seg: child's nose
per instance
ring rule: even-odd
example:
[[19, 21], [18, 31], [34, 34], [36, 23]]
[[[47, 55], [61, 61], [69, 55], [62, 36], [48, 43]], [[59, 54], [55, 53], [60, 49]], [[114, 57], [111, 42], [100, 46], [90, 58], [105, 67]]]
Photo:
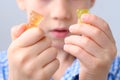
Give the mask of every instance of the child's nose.
[[64, 2], [67, 0], [56, 0], [56, 1], [54, 4], [56, 5], [51, 8], [51, 17], [55, 19], [70, 19], [71, 17], [70, 4], [69, 6], [67, 2]]

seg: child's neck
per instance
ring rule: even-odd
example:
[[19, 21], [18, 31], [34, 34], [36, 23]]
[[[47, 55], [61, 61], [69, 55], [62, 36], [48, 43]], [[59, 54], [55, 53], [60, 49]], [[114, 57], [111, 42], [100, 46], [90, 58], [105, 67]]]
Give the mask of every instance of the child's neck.
[[57, 58], [60, 62], [60, 64], [59, 68], [53, 76], [54, 80], [60, 80], [62, 76], [63, 76], [67, 68], [70, 67], [73, 62], [75, 58], [69, 54], [64, 52], [65, 51], [59, 51]]

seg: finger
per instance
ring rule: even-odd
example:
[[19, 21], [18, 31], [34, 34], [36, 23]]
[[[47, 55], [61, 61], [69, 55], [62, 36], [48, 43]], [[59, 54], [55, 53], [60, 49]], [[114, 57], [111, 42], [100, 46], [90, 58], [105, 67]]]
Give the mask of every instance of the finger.
[[88, 38], [84, 36], [81, 36], [73, 35], [71, 36], [70, 36], [66, 38], [65, 39], [65, 44], [71, 44], [77, 46], [81, 48], [92, 55], [98, 57], [100, 57], [104, 54], [101, 55], [100, 53], [102, 50], [103, 49], [94, 42]]
[[[81, 34], [85, 36], [86, 36], [94, 41], [99, 45], [104, 48], [106, 48], [106, 47], [111, 45], [111, 41], [106, 35], [105, 33], [104, 35], [104, 32], [97, 28], [92, 26], [93, 25], [85, 24], [76, 24], [78, 25], [74, 25], [70, 27], [70, 32], [76, 34], [81, 35]], [[107, 44], [107, 45], [106, 46], [106, 44]]]
[[16, 58], [17, 56], [19, 60], [20, 57], [20, 62], [22, 62], [26, 60], [32, 59], [37, 56], [41, 54], [39, 53], [41, 53], [45, 50], [51, 46], [51, 41], [47, 38], [45, 38], [41, 40], [37, 43], [31, 46], [23, 48], [21, 50], [22, 53], [18, 52], [21, 54], [16, 54]]
[[15, 45], [18, 47], [27, 47], [33, 45], [38, 42], [45, 37], [44, 33], [41, 29], [37, 28], [32, 28], [24, 32], [24, 34], [22, 34], [19, 38], [18, 37], [16, 41], [13, 42], [17, 44]]
[[12, 40], [14, 40], [20, 36], [26, 29], [26, 24], [22, 24], [18, 26], [14, 26], [11, 30], [11, 34]]
[[27, 55], [32, 55], [32, 57], [33, 57], [37, 56], [45, 50], [50, 47], [52, 42], [51, 41], [49, 38], [46, 37], [44, 38], [36, 43], [36, 44], [29, 46], [26, 50]]
[[64, 50], [74, 56], [80, 60], [80, 64], [81, 62], [84, 66], [88, 67], [92, 67], [94, 65], [95, 57], [86, 52], [81, 48], [77, 46], [70, 44], [65, 44], [64, 46]]
[[82, 23], [83, 22], [84, 22], [88, 24], [90, 24], [96, 27], [97, 28], [98, 28], [104, 32], [110, 39], [112, 42], [115, 42], [114, 37], [113, 39], [112, 33], [108, 24], [102, 19], [92, 14], [85, 14], [81, 16]]
[[[44, 67], [43, 70], [47, 76], [45, 76], [51, 78], [55, 72], [56, 72], [59, 67], [59, 61], [56, 59], [54, 60]], [[46, 80], [48, 79], [43, 79]]]
[[[43, 67], [47, 65], [54, 60], [55, 60], [55, 59], [57, 56], [57, 52], [56, 48], [52, 47], [51, 47], [47, 49], [40, 54], [36, 57], [36, 61], [35, 61], [37, 66], [39, 66], [36, 68], [40, 68], [40, 66]], [[38, 65], [38, 63], [39, 63], [39, 64]]]

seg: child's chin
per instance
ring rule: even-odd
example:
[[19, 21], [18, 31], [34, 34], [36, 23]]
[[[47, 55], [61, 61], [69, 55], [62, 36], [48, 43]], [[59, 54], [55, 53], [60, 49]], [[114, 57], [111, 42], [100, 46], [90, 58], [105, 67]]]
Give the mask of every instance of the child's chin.
[[59, 50], [63, 50], [63, 45], [65, 44], [59, 44], [61, 43], [57, 44], [56, 45], [55, 43], [51, 45]]

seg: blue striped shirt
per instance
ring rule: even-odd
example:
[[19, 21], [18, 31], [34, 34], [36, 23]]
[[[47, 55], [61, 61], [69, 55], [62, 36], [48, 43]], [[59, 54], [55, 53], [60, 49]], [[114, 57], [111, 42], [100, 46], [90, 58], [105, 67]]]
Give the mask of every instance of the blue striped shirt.
[[[67, 69], [65, 73], [61, 79], [62, 80], [79, 80], [79, 72], [80, 68], [79, 61], [76, 59], [71, 66]], [[8, 80], [8, 62], [7, 55], [7, 51], [3, 51], [1, 52], [0, 53], [0, 80]], [[115, 61], [114, 59], [112, 66], [111, 64], [111, 68], [108, 75], [108, 79], [106, 80], [120, 80], [120, 57], [119, 56], [115, 58]]]

